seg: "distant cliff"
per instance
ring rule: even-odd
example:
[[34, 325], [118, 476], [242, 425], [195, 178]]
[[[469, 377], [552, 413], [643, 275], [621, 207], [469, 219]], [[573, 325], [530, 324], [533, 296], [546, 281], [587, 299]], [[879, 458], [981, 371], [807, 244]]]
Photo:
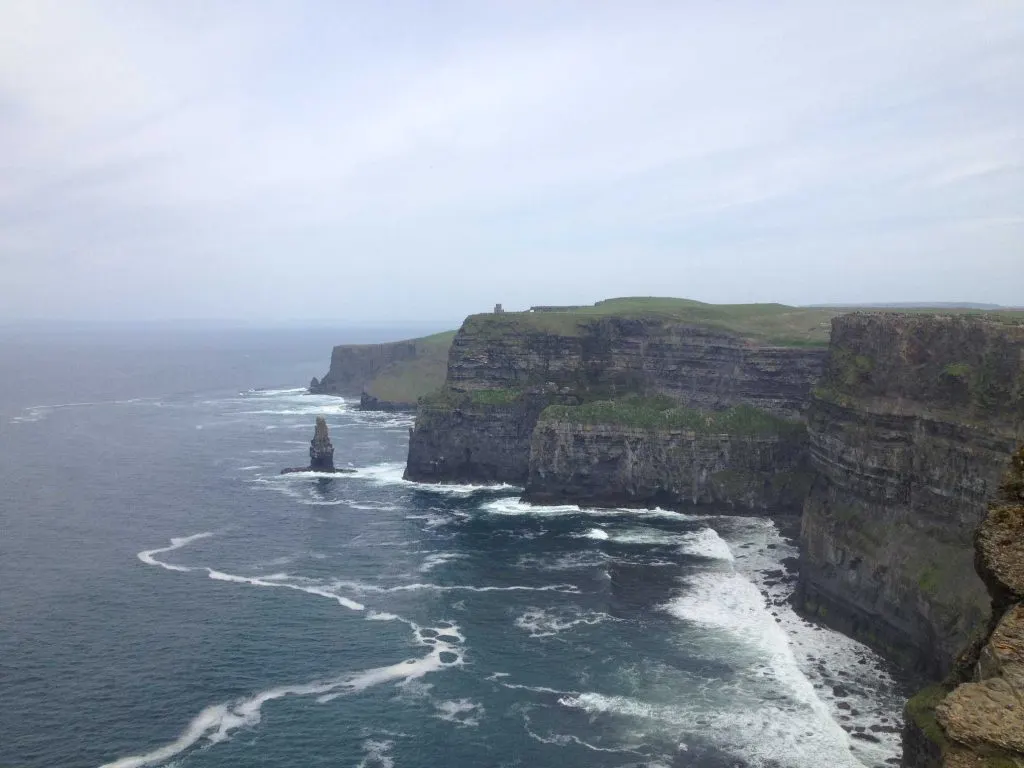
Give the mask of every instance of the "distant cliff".
[[370, 410], [414, 410], [419, 397], [437, 389], [443, 384], [446, 373], [448, 350], [455, 332], [446, 332], [427, 337], [381, 344], [341, 345], [333, 347], [329, 371], [321, 380], [313, 380], [309, 389], [313, 393], [360, 397], [362, 408]]
[[1010, 469], [975, 537], [975, 561], [978, 574], [985, 584], [991, 599], [991, 619], [966, 647], [945, 683], [923, 690], [908, 702], [905, 719], [903, 765], [909, 768], [1013, 768], [1024, 764], [1024, 448], [1014, 456]]
[[972, 629], [987, 620], [988, 596], [974, 572], [971, 539], [1017, 440], [1024, 438], [1024, 326], [975, 317], [860, 312], [834, 319], [829, 357], [822, 380], [815, 389], [807, 420], [815, 480], [803, 511], [799, 597], [801, 607], [913, 668], [939, 677], [947, 671]]
[[[733, 442], [702, 429], [699, 441], [685, 429], [672, 429], [671, 422], [684, 408], [697, 415], [743, 406], [775, 423], [798, 422], [824, 363], [828, 314], [767, 304], [722, 308], [691, 302], [658, 299], [609, 302], [586, 310], [478, 315], [468, 318], [453, 341], [444, 389], [421, 402], [411, 435], [406, 477], [419, 481], [504, 482], [525, 485], [530, 498], [583, 498], [604, 503], [627, 498], [634, 503], [719, 503], [754, 509], [794, 500], [787, 489], [772, 488], [769, 473], [801, 471], [803, 427], [797, 423], [792, 437], [738, 435]], [[663, 402], [654, 412], [669, 418], [668, 428], [621, 429], [622, 424], [575, 423], [573, 408], [601, 403], [616, 403], [631, 398]], [[645, 467], [627, 457], [639, 451], [653, 463]], [[562, 407], [542, 419], [548, 406]], [[685, 470], [676, 465], [688, 451]]]

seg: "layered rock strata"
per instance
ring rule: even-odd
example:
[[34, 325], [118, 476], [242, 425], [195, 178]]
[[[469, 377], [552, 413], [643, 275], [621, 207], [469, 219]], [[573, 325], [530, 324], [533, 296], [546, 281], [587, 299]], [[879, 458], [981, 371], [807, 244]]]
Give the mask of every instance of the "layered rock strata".
[[[787, 347], [757, 343], [726, 331], [654, 317], [579, 317], [551, 314], [538, 326], [538, 319], [507, 314], [470, 316], [457, 334], [451, 348], [445, 389], [437, 396], [422, 399], [411, 435], [406, 478], [436, 482], [504, 482], [525, 485], [531, 474], [531, 440], [540, 415], [548, 405], [578, 403], [627, 396], [662, 396], [689, 408], [715, 410], [746, 404], [780, 418], [798, 419], [825, 359], [824, 347]], [[538, 450], [554, 443], [540, 439]]]
[[797, 597], [802, 608], [877, 648], [904, 665], [941, 678], [973, 628], [986, 621], [988, 600], [983, 584], [974, 573], [971, 539], [1016, 442], [1024, 435], [1024, 327], [976, 317], [878, 313], [857, 313], [833, 319], [832, 341], [824, 375], [815, 390], [807, 416], [812, 462], [817, 474], [804, 508], [801, 537], [801, 574]]
[[991, 597], [991, 620], [979, 636], [968, 645], [945, 684], [922, 691], [908, 703], [904, 739], [904, 765], [914, 768], [966, 767], [989, 768], [1011, 768], [1024, 765], [1024, 447], [1014, 456], [1011, 469], [975, 538], [976, 568]]
[[720, 432], [706, 434], [691, 428], [646, 428], [610, 423], [587, 424], [545, 413], [532, 433], [525, 498], [538, 503], [568, 502], [606, 506], [654, 506], [673, 507], [702, 505], [748, 511], [796, 514], [801, 509], [812, 478], [808, 461], [806, 433], [800, 422], [782, 423], [778, 429], [758, 434]]

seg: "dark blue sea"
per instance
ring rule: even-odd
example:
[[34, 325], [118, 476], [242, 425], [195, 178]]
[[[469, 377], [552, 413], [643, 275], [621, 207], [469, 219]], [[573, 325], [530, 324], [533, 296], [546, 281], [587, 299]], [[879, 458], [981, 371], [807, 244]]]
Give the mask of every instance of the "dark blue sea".
[[[886, 765], [898, 757], [902, 691], [878, 656], [840, 635], [802, 621], [785, 602], [792, 588], [781, 563], [796, 550], [766, 518], [528, 506], [513, 487], [427, 486], [401, 480], [411, 417], [359, 412], [355, 402], [304, 394], [304, 384], [325, 371], [332, 343], [370, 340], [356, 331], [12, 333], [0, 340], [0, 764], [8, 768], [226, 768], [494, 766], [790, 766], [797, 768]], [[338, 465], [356, 470], [343, 476], [279, 475], [280, 468], [305, 464], [315, 416], [327, 417]]]

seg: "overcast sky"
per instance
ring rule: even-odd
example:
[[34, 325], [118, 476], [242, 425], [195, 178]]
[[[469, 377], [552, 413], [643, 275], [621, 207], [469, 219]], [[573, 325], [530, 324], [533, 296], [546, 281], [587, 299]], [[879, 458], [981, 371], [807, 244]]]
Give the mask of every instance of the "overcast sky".
[[495, 304], [574, 303], [621, 295], [674, 295], [715, 302], [778, 301], [789, 303], [955, 300], [1024, 304], [1024, 0], [888, 2], [489, 2], [102, 2], [0, 0], [0, 320], [226, 318], [263, 322], [453, 320]]

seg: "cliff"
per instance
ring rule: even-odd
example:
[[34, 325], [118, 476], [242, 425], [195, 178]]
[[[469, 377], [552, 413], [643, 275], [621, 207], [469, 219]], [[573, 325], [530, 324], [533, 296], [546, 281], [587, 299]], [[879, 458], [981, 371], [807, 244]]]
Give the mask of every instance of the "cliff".
[[980, 317], [857, 313], [834, 319], [829, 356], [821, 382], [815, 389], [807, 417], [812, 463], [817, 474], [804, 508], [801, 536], [801, 572], [797, 598], [802, 608], [875, 647], [904, 665], [934, 676], [946, 674], [973, 627], [986, 621], [988, 599], [982, 582], [974, 575], [971, 539], [1017, 440], [1024, 434], [1024, 326]]
[[991, 619], [982, 632], [967, 646], [946, 683], [922, 691], [908, 703], [905, 721], [903, 765], [914, 768], [1009, 768], [1024, 765], [1024, 447], [1015, 454], [1010, 470], [975, 537], [976, 570], [991, 596]]
[[419, 397], [437, 389], [444, 383], [449, 348], [455, 332], [447, 332], [421, 338], [381, 344], [341, 345], [333, 347], [329, 372], [321, 379], [311, 381], [310, 390], [314, 393], [361, 397], [361, 408], [368, 410], [414, 410]]
[[799, 512], [812, 478], [808, 462], [806, 432], [801, 422], [775, 418], [748, 406], [710, 413], [672, 406], [670, 401], [653, 404], [624, 401], [569, 407], [548, 407], [542, 414], [531, 438], [525, 499], [547, 503], [567, 501], [605, 506], [631, 505], [677, 507], [687, 505], [707, 505], [753, 511]]
[[[603, 301], [595, 307], [562, 312], [508, 313], [470, 316], [457, 333], [451, 347], [444, 390], [421, 401], [411, 435], [406, 478], [422, 481], [505, 482], [529, 486], [528, 495], [560, 497], [582, 488], [580, 475], [641, 444], [628, 433], [589, 430], [592, 455], [570, 470], [558, 442], [577, 437], [550, 420], [535, 434], [542, 413], [549, 405], [571, 406], [627, 397], [666, 398], [672, 405], [700, 411], [716, 411], [744, 405], [781, 420], [798, 420], [825, 359], [823, 319], [836, 314], [771, 305], [726, 307], [663, 299]], [[763, 503], [750, 490], [760, 479], [740, 474], [764, 471], [770, 459], [791, 450], [746, 442], [726, 449], [736, 455], [751, 454], [732, 479], [723, 474], [727, 460], [713, 458], [711, 443], [702, 444], [697, 473], [718, 474], [718, 486], [701, 481], [700, 499], [719, 499], [725, 486], [739, 490], [740, 506]], [[585, 490], [596, 500], [625, 495], [640, 503], [653, 500], [664, 487], [679, 504], [693, 499], [692, 480], [686, 493], [678, 492], [681, 474], [655, 474], [606, 476], [603, 489], [592, 484]], [[644, 435], [641, 449], [653, 456], [661, 452], [665, 469], [687, 445], [691, 453], [696, 443], [669, 433]], [[634, 485], [619, 489], [620, 480]], [[549, 460], [561, 463], [548, 469]]]

